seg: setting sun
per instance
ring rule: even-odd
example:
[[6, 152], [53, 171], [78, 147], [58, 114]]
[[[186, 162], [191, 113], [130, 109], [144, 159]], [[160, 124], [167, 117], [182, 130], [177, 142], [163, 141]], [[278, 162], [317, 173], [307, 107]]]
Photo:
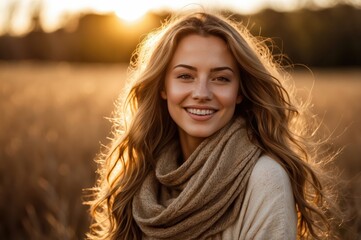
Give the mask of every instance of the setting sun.
[[131, 2], [127, 2], [126, 7], [125, 4], [119, 4], [119, 6], [114, 6], [114, 11], [117, 16], [123, 20], [127, 22], [133, 22], [141, 18], [147, 13], [148, 9], [148, 8], [140, 6], [139, 2], [135, 1]]

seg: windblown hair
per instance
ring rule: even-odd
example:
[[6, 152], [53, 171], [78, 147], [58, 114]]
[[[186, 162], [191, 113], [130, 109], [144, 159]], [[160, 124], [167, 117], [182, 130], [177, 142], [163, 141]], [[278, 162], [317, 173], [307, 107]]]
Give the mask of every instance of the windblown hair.
[[164, 86], [165, 73], [180, 40], [191, 33], [203, 36], [216, 36], [224, 40], [237, 62], [240, 72], [240, 92], [244, 100], [236, 108], [235, 114], [245, 117], [252, 140], [267, 154], [271, 156], [283, 166], [290, 178], [298, 216], [298, 238], [324, 238], [329, 232], [329, 224], [326, 213], [325, 194], [316, 169], [316, 159], [321, 160], [316, 154], [317, 147], [312, 146], [312, 127], [303, 118], [307, 106], [298, 102], [291, 89], [288, 90], [286, 73], [272, 55], [265, 41], [258, 40], [250, 34], [245, 27], [217, 14], [200, 12], [189, 14], [173, 19], [156, 31], [151, 34], [141, 43], [133, 56], [130, 66], [129, 88], [126, 96], [118, 107], [112, 144], [99, 159], [99, 178], [90, 204], [93, 221], [88, 234], [88, 239], [141, 239], [141, 232], [132, 216], [132, 199], [147, 174], [154, 166], [157, 158], [164, 147], [177, 136], [177, 127], [169, 115], [165, 101], [161, 97], [160, 93]]

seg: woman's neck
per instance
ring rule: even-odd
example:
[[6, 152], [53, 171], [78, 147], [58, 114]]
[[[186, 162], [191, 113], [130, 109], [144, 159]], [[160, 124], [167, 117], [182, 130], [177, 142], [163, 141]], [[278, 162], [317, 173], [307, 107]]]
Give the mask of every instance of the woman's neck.
[[204, 139], [205, 138], [197, 138], [189, 136], [190, 135], [182, 134], [180, 133], [179, 135], [181, 148], [183, 156], [183, 161], [186, 161], [194, 151], [200, 144]]

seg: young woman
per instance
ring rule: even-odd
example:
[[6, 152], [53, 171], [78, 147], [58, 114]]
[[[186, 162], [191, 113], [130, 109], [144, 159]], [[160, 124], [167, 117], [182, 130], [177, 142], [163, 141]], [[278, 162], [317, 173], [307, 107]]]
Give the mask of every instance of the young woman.
[[293, 94], [286, 88], [281, 67], [273, 59], [266, 45], [252, 37], [245, 28], [215, 14], [201, 12], [189, 14], [172, 21], [155, 33], [151, 34], [141, 45], [131, 65], [130, 88], [118, 110], [119, 116], [115, 122], [116, 131], [112, 145], [100, 161], [99, 178], [91, 208], [91, 213], [94, 221], [88, 235], [89, 239], [276, 239], [321, 238], [329, 233], [321, 184], [312, 164], [314, 157], [308, 146], [309, 136], [305, 135], [308, 126], [301, 119], [303, 108], [295, 102]]

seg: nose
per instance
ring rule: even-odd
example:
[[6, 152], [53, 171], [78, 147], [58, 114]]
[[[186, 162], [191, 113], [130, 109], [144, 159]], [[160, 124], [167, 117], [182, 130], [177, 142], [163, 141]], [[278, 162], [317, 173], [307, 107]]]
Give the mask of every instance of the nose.
[[209, 87], [207, 79], [203, 78], [204, 79], [197, 79], [199, 80], [195, 81], [194, 88], [192, 94], [192, 98], [198, 100], [211, 100], [212, 98], [212, 93]]

